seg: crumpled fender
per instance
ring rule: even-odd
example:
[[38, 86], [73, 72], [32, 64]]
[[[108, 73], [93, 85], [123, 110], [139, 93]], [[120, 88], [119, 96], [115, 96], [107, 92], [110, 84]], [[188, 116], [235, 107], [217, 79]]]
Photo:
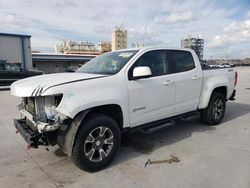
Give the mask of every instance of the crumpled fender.
[[83, 120], [86, 115], [90, 110], [91, 109], [87, 109], [78, 114], [73, 120], [70, 124], [63, 124], [59, 129], [57, 141], [58, 144], [65, 153], [69, 156], [71, 156], [74, 143], [77, 132]]

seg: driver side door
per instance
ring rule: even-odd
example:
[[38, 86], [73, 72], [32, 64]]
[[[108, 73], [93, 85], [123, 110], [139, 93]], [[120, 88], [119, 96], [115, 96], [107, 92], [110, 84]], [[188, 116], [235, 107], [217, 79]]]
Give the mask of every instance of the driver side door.
[[[154, 51], [146, 52], [138, 59], [130, 69], [128, 74], [129, 78], [128, 84], [129, 94], [129, 106], [130, 120], [131, 126], [134, 126], [162, 119], [169, 117], [174, 114], [175, 96], [175, 84], [171, 78], [171, 67], [167, 59], [165, 50], [156, 50]], [[146, 66], [150, 68], [152, 73], [151, 77], [147, 78], [139, 79], [133, 79], [133, 68], [142, 66]]]

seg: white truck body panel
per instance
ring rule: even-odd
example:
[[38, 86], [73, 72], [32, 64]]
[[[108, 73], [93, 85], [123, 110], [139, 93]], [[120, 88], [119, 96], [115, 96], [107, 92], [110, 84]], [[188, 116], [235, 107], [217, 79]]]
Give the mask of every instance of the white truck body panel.
[[144, 79], [133, 81], [128, 82], [129, 108], [130, 120], [130, 124], [133, 126], [156, 120], [161, 119], [167, 116], [169, 117], [175, 114], [174, 110], [175, 100], [175, 83], [164, 84], [165, 81], [170, 79], [172, 75], [162, 75], [164, 76], [153, 77], [148, 79]]
[[120, 106], [123, 114], [123, 127], [132, 127], [146, 123], [173, 116], [198, 109], [202, 109], [207, 107], [213, 89], [220, 86], [227, 86], [227, 99], [230, 97], [234, 89], [234, 70], [231, 68], [202, 71], [200, 63], [194, 51], [187, 49], [180, 49], [186, 51], [191, 52], [195, 63], [195, 69], [189, 71], [130, 81], [128, 79], [128, 70], [141, 55], [149, 51], [156, 50], [171, 50], [174, 48], [151, 47], [141, 49], [129, 61], [117, 74], [107, 76], [103, 75], [80, 73], [62, 73], [38, 76], [21, 80], [16, 82], [11, 85], [11, 94], [20, 97], [43, 96], [47, 96], [59, 94], [64, 94], [62, 99], [56, 110], [57, 111], [72, 119], [80, 112], [87, 109], [108, 104], [115, 104]]
[[234, 88], [235, 90], [235, 70], [232, 68], [225, 68], [223, 69], [207, 70], [203, 71], [203, 85], [202, 89], [201, 94], [199, 105], [199, 109], [201, 109], [206, 108], [209, 102], [209, 100], [213, 90], [218, 87], [225, 86], [226, 86], [227, 90], [226, 95], [227, 93], [226, 99], [230, 99], [228, 98], [232, 95]]
[[44, 95], [45, 90], [52, 86], [57, 85], [64, 83], [72, 82], [77, 80], [81, 80], [98, 77], [102, 76], [103, 75], [90, 74], [82, 73], [84, 74], [74, 73], [62, 73], [58, 74], [52, 74], [37, 76], [30, 78], [26, 78], [13, 83], [11, 90], [12, 95], [22, 97], [28, 97], [32, 96], [33, 91], [37, 88], [43, 88], [42, 92], [41, 90], [41, 95]]

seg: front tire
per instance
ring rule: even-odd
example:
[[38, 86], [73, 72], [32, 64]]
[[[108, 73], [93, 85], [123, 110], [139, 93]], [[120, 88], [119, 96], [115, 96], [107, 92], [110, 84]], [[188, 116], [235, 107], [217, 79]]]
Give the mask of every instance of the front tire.
[[112, 161], [116, 154], [120, 144], [120, 132], [118, 124], [110, 117], [105, 115], [99, 114], [93, 114], [83, 122], [76, 136], [71, 158], [73, 161], [80, 169], [92, 172], [102, 169], [108, 165]]
[[225, 96], [220, 93], [214, 92], [212, 95], [207, 108], [200, 111], [201, 118], [203, 122], [209, 125], [218, 125], [222, 120], [224, 116], [226, 108], [226, 101]]

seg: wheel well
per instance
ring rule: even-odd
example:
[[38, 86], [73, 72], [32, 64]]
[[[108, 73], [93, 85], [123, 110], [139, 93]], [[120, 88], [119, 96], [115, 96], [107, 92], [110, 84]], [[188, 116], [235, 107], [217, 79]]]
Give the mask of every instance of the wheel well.
[[92, 114], [94, 113], [98, 113], [106, 115], [112, 118], [116, 121], [119, 126], [119, 127], [122, 131], [123, 125], [123, 116], [122, 111], [120, 106], [116, 104], [111, 104], [107, 105], [104, 105], [91, 108], [91, 110], [87, 113], [86, 118]]
[[227, 97], [227, 87], [225, 86], [220, 86], [222, 87], [218, 87], [213, 90], [213, 94], [214, 92], [221, 93], [226, 99]]

